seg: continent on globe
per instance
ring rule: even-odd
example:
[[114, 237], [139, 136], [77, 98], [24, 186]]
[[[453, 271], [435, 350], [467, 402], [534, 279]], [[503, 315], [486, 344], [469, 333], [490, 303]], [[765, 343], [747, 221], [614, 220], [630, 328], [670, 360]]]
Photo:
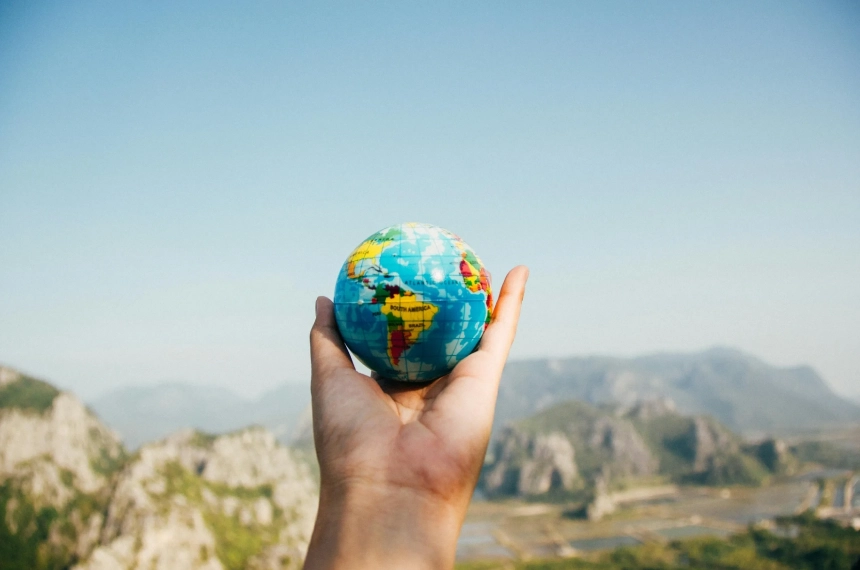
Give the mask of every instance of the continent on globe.
[[[462, 250], [462, 260], [460, 263], [460, 271], [463, 277], [465, 285], [473, 292], [485, 291], [487, 295], [486, 301], [488, 309], [485, 327], [489, 325], [493, 304], [493, 299], [490, 284], [490, 280], [488, 272], [482, 267], [480, 262], [471, 250], [467, 251], [462, 247], [462, 242], [457, 242], [457, 246]], [[480, 269], [476, 269], [477, 265]]]
[[349, 278], [357, 278], [362, 277], [367, 270], [374, 267], [378, 267], [378, 259], [384, 249], [393, 244], [400, 233], [396, 228], [389, 228], [385, 233], [379, 232], [370, 238], [361, 243], [350, 256], [347, 261], [347, 274]]
[[452, 232], [428, 224], [408, 223], [386, 228], [365, 239], [347, 258], [337, 279], [334, 299], [337, 325], [348, 348], [359, 360], [383, 377], [406, 381], [429, 381], [445, 374], [475, 349], [492, 315], [493, 299], [489, 273], [473, 250]]
[[[388, 318], [388, 353], [392, 364], [396, 366], [399, 362], [401, 355], [417, 342], [420, 334], [431, 327], [434, 315], [438, 312], [438, 307], [430, 303], [422, 301], [415, 293], [402, 289], [396, 285], [390, 286], [385, 284], [386, 295], [379, 311]], [[374, 297], [373, 302], [378, 302], [379, 295]]]

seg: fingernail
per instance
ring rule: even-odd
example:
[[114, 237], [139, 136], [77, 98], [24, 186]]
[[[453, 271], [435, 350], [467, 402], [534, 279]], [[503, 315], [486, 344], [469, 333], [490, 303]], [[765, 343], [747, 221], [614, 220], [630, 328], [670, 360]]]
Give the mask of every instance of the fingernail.
[[319, 317], [321, 310], [321, 302], [322, 298], [318, 297], [316, 300], [315, 305], [315, 317]]

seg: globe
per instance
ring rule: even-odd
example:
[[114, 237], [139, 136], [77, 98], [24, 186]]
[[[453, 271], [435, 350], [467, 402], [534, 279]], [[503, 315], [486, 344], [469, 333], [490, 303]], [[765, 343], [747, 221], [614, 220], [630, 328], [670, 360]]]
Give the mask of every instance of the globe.
[[491, 317], [493, 302], [489, 273], [473, 250], [456, 234], [436, 226], [419, 223], [404, 223], [380, 230], [359, 244], [346, 260], [337, 278], [334, 297], [335, 316], [340, 333], [349, 350], [364, 364], [384, 378], [413, 382], [430, 381], [446, 374], [459, 362], [475, 350]]

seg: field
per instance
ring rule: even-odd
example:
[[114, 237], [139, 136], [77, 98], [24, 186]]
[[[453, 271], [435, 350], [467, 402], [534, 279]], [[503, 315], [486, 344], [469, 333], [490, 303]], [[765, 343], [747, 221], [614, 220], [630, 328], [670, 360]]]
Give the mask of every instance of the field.
[[[795, 516], [819, 505], [824, 487], [819, 477], [836, 475], [842, 481], [846, 473], [814, 472], [761, 488], [734, 487], [728, 488], [699, 487], [659, 488], [649, 497], [640, 496], [603, 521], [593, 522], [582, 519], [573, 506], [510, 501], [501, 502], [478, 500], [473, 502], [462, 531], [457, 552], [458, 568], [517, 568], [528, 562], [572, 560], [565, 567], [574, 568], [573, 560], [594, 561], [607, 559], [608, 553], [620, 547], [629, 547], [620, 551], [660, 551], [681, 540], [695, 545], [696, 541], [728, 543], [723, 539], [746, 533], [751, 525], [780, 532], [772, 526], [774, 518]], [[852, 501], [857, 508], [858, 497], [854, 496]]]

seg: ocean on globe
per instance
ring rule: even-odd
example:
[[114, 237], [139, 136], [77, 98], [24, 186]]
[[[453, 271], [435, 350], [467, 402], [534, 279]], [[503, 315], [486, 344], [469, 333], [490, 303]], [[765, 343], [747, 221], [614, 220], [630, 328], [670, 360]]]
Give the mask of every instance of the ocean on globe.
[[460, 361], [474, 351], [492, 317], [493, 301], [489, 273], [473, 250], [454, 233], [433, 225], [418, 223], [404, 223], [380, 230], [365, 240], [349, 255], [338, 276], [334, 298], [336, 321], [342, 337], [348, 348], [361, 362], [384, 378], [417, 382], [430, 381], [446, 374]]

